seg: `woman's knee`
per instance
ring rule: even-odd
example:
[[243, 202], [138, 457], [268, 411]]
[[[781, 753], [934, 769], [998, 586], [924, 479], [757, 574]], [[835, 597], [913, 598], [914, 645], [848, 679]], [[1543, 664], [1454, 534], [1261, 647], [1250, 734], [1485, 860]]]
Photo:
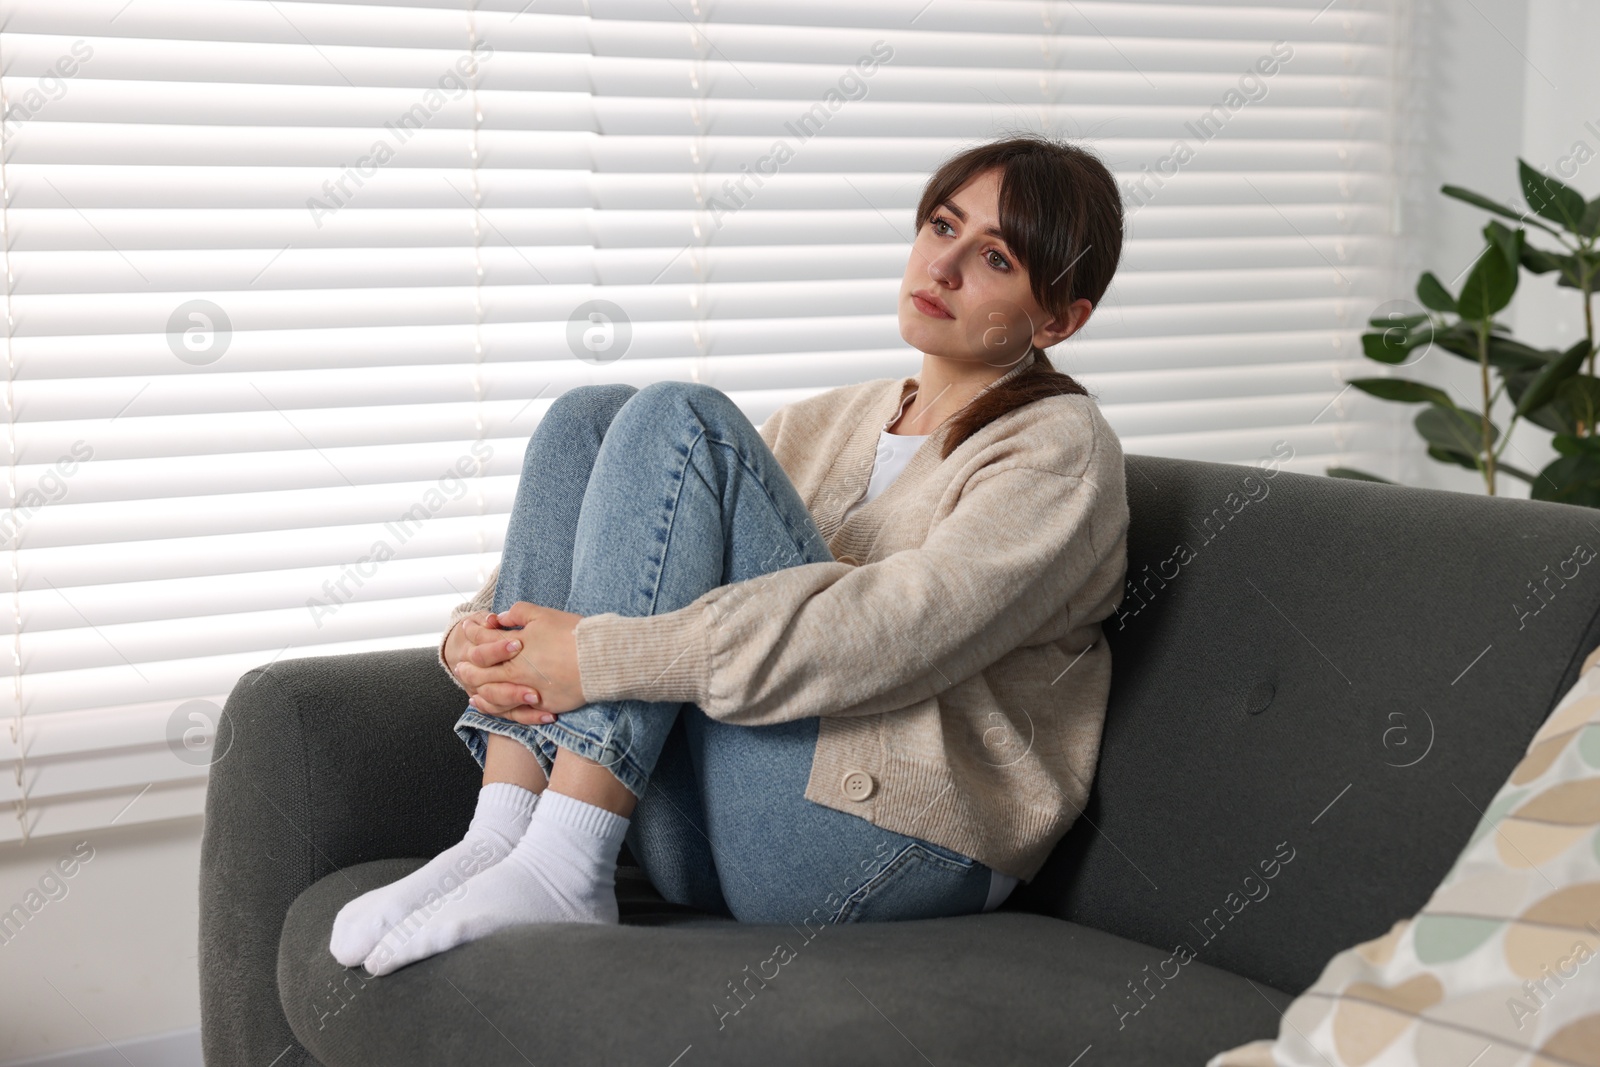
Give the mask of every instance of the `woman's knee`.
[[575, 441], [589, 440], [597, 447], [616, 415], [640, 389], [624, 383], [607, 383], [577, 386], [567, 390], [555, 399], [531, 437], [525, 452], [524, 467], [534, 463], [539, 446], [546, 442], [558, 448], [570, 449]]
[[607, 383], [576, 386], [565, 391], [553, 401], [541, 424], [553, 420], [560, 424], [595, 425], [603, 429], [629, 400], [641, 391], [637, 387], [624, 383]]
[[722, 391], [707, 383], [676, 380], [659, 380], [648, 384], [638, 390], [637, 395], [644, 404], [658, 399], [675, 400], [696, 397], [727, 397]]
[[728, 395], [710, 384], [670, 380], [652, 382], [635, 392], [618, 414], [633, 433], [664, 432], [675, 435], [688, 421], [709, 427], [721, 427], [744, 418], [743, 413]]

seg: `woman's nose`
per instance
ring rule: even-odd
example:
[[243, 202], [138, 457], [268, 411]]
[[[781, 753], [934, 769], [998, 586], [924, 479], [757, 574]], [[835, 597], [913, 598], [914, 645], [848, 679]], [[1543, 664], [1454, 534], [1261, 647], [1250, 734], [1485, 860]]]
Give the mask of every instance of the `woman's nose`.
[[928, 265], [930, 276], [945, 285], [952, 285], [959, 276], [959, 271], [954, 258], [948, 252], [930, 260]]

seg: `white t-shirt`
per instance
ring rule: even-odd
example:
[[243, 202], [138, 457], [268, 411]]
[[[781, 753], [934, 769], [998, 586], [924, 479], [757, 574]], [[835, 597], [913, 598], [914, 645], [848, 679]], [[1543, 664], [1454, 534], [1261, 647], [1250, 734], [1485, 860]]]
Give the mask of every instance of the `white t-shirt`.
[[[913, 436], [891, 434], [888, 429], [902, 416], [906, 406], [917, 394], [914, 389], [881, 431], [873, 471], [866, 493], [846, 511], [844, 518], [848, 520], [855, 511], [880, 495], [902, 472], [912, 457], [930, 435]], [[1006, 899], [1018, 883], [1016, 878], [992, 870], [990, 891], [983, 910], [987, 912], [995, 909]]]

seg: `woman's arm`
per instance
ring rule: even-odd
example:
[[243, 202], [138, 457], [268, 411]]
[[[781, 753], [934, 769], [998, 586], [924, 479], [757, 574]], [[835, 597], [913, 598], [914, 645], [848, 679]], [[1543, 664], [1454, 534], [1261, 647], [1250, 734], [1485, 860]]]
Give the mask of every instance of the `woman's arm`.
[[964, 487], [956, 506], [933, 528], [923, 545], [860, 567], [837, 563], [804, 564], [714, 589], [680, 610], [653, 616], [629, 617], [609, 613], [587, 617], [574, 630], [583, 691], [592, 699], [692, 700], [713, 718], [739, 725], [768, 725], [810, 716], [876, 714], [904, 707], [939, 693], [980, 671], [1022, 644], [1080, 593], [1122, 543], [1128, 520], [1122, 452], [1113, 435], [1090, 446], [1075, 474], [997, 463], [979, 469]]

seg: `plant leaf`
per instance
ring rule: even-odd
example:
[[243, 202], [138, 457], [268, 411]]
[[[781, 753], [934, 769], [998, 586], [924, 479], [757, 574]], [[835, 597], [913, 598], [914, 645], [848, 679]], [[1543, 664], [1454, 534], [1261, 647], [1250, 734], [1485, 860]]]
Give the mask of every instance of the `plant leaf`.
[[1474, 472], [1478, 471], [1478, 465], [1474, 461], [1472, 456], [1435, 446], [1429, 446], [1427, 450], [1429, 456], [1437, 461], [1457, 465]]
[[1524, 245], [1525, 231], [1520, 228], [1513, 230], [1494, 220], [1490, 220], [1483, 230], [1486, 240], [1499, 249], [1514, 272], [1521, 259], [1521, 250]]
[[1327, 476], [1388, 484], [1398, 484], [1388, 479], [1352, 468], [1344, 467], [1328, 467], [1325, 472]]
[[1569, 434], [1557, 434], [1552, 439], [1551, 443], [1556, 451], [1565, 455], [1580, 455], [1589, 454], [1600, 456], [1600, 438], [1592, 435], [1582, 437]]
[[1452, 185], [1445, 185], [1440, 189], [1443, 194], [1496, 214], [1535, 226], [1552, 234], [1559, 233], [1555, 229], [1535, 219], [1530, 219], [1506, 206], [1481, 195], [1461, 187]]
[[1536, 349], [1510, 338], [1491, 336], [1488, 343], [1489, 361], [1492, 365], [1506, 372], [1514, 372], [1531, 369], [1538, 370], [1560, 356], [1559, 351]]
[[1410, 329], [1398, 324], [1384, 330], [1362, 334], [1363, 354], [1374, 360], [1390, 365], [1404, 363], [1413, 348], [1429, 343], [1433, 337], [1431, 323], [1420, 330]]
[[[1478, 342], [1476, 333], [1469, 324], [1463, 321], [1458, 321], [1442, 329], [1435, 331], [1434, 340], [1441, 347], [1450, 352], [1475, 363], [1478, 361]], [[1495, 339], [1491, 336], [1491, 346]]]
[[1524, 244], [1521, 259], [1521, 265], [1532, 273], [1541, 274], [1558, 270], [1564, 277], [1577, 278], [1577, 262], [1572, 255], [1551, 252], [1531, 245]]
[[[1488, 357], [1490, 364], [1508, 373], [1526, 370], [1537, 370], [1559, 355], [1558, 351], [1536, 349], [1515, 340], [1496, 329], [1488, 337]], [[1479, 361], [1479, 343], [1476, 331], [1470, 322], [1459, 321], [1446, 327], [1434, 329], [1432, 340], [1442, 348], [1474, 364]]]
[[[1423, 438], [1434, 447], [1475, 457], [1483, 452], [1482, 419], [1479, 413], [1457, 408], [1431, 404], [1415, 417], [1414, 425]], [[1499, 430], [1491, 420], [1489, 444], [1492, 448], [1499, 435]]]
[[1519, 417], [1550, 402], [1560, 385], [1578, 372], [1584, 359], [1590, 355], [1590, 343], [1585, 339], [1579, 341], [1537, 373], [1516, 405], [1516, 413]]
[[1419, 301], [1427, 308], [1436, 311], [1453, 313], [1457, 311], [1456, 300], [1432, 272], [1424, 272], [1419, 279], [1416, 290]]
[[1580, 252], [1572, 255], [1560, 257], [1564, 262], [1562, 273], [1557, 283], [1561, 287], [1581, 289], [1581, 278], [1584, 268], [1588, 271], [1590, 292], [1595, 290], [1597, 278], [1600, 278], [1600, 252]]
[[1535, 480], [1536, 476], [1506, 463], [1497, 460], [1495, 465], [1497, 472], [1506, 474], [1517, 478], [1526, 482], [1531, 483]]
[[[1586, 426], [1593, 426], [1600, 415], [1600, 379], [1580, 373], [1563, 381], [1557, 389], [1555, 397], [1543, 406], [1529, 409], [1523, 418], [1555, 434], [1577, 434], [1580, 420]], [[1520, 404], [1530, 384], [1542, 368], [1542, 366], [1503, 372], [1509, 401], [1514, 405]], [[1550, 352], [1551, 356], [1559, 358], [1560, 353]]]
[[1569, 433], [1575, 432], [1579, 423], [1592, 430], [1600, 420], [1600, 378], [1585, 374], [1577, 374], [1561, 383], [1556, 392], [1555, 399], [1542, 410], [1559, 412], [1566, 424], [1562, 429]]
[[1509, 207], [1492, 200], [1482, 195], [1458, 186], [1447, 184], [1441, 187], [1441, 192], [1446, 195], [1507, 218], [1522, 221], [1521, 214]]
[[1531, 499], [1558, 502], [1594, 508], [1600, 506], [1600, 454], [1587, 453], [1561, 456], [1545, 467], [1529, 489]]
[[1412, 315], [1401, 315], [1392, 312], [1389, 319], [1373, 318], [1368, 320], [1369, 325], [1381, 330], [1398, 327], [1406, 330], [1410, 330], [1425, 323], [1431, 322], [1430, 316], [1425, 313], [1420, 313]]
[[1581, 236], [1593, 238], [1600, 235], [1600, 196], [1588, 203], [1578, 231]]
[[1425, 384], [1398, 378], [1366, 378], [1350, 380], [1348, 384], [1381, 399], [1407, 403], [1416, 403], [1420, 402], [1435, 403], [1447, 408], [1455, 407], [1448, 396], [1443, 390]]
[[1458, 312], [1462, 318], [1478, 322], [1486, 321], [1509, 304], [1517, 286], [1518, 276], [1515, 266], [1508, 263], [1501, 249], [1491, 240], [1490, 247], [1480, 254], [1465, 283], [1457, 302]]
[[1580, 193], [1558, 180], [1536, 170], [1519, 158], [1519, 174], [1524, 195], [1532, 209], [1539, 215], [1557, 223], [1570, 232], [1578, 233], [1588, 206]]
[[[1506, 336], [1503, 330], [1493, 330], [1488, 339], [1488, 356], [1490, 364], [1508, 372], [1539, 369], [1559, 355], [1558, 351], [1536, 349]], [[1442, 348], [1475, 364], [1479, 358], [1479, 344], [1476, 331], [1470, 323], [1461, 321], [1433, 330], [1433, 340]]]

